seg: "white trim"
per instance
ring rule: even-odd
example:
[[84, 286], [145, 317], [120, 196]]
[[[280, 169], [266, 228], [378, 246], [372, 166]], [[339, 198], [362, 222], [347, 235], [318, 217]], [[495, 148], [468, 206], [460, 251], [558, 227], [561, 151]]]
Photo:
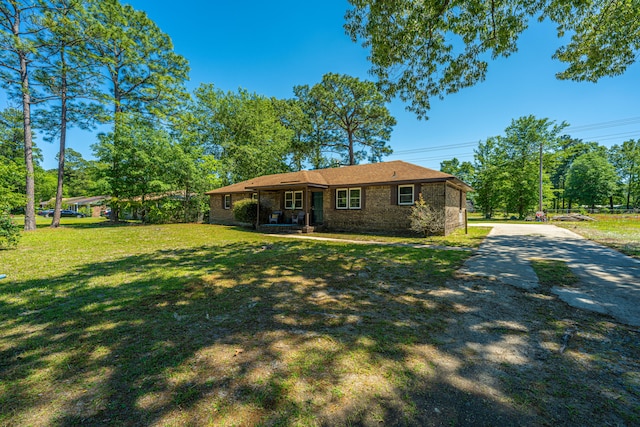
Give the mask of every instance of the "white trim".
[[[341, 210], [345, 210], [350, 209], [357, 210], [361, 209], [362, 205], [362, 187], [354, 187], [352, 188], [340, 188], [336, 189], [336, 209]], [[351, 191], [359, 191], [359, 197], [357, 198], [358, 204], [357, 206], [352, 206], [351, 201], [352, 200]], [[341, 206], [339, 203], [339, 198], [340, 200], [339, 193], [344, 191], [344, 205]]]
[[[293, 209], [303, 209], [303, 191], [294, 191], [293, 194]], [[300, 196], [298, 200], [298, 195]]]
[[[337, 189], [336, 190], [336, 209], [344, 210], [349, 209], [349, 189], [347, 188], [339, 188]], [[339, 192], [344, 192], [344, 206], [340, 206], [338, 201], [339, 199]]]
[[[415, 202], [415, 186], [412, 184], [408, 185], [398, 185], [398, 205], [413, 205]], [[403, 188], [411, 188], [411, 201], [409, 202], [401, 202], [401, 195], [402, 197], [401, 190]], [[405, 197], [408, 194], [404, 194]]]
[[226, 194], [223, 196], [224, 200], [224, 209], [227, 210], [231, 209], [231, 194]]
[[[303, 209], [303, 202], [304, 198], [303, 195], [303, 191], [288, 191], [284, 192], [284, 209], [289, 210]], [[290, 200], [287, 200], [288, 196], [290, 196]], [[299, 194], [299, 198], [297, 197]]]

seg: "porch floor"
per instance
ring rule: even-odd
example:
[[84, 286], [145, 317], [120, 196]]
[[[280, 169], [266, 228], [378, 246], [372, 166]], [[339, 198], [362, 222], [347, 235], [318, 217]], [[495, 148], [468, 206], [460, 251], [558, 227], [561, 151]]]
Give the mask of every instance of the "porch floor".
[[292, 224], [259, 224], [258, 231], [270, 233], [313, 233], [316, 227], [312, 226], [306, 227], [302, 225]]

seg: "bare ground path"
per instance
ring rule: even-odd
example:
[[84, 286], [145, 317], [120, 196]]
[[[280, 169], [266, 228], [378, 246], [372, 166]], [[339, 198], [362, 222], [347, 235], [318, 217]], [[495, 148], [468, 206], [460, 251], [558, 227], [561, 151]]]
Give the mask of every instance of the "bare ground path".
[[459, 273], [492, 278], [504, 283], [531, 290], [539, 286], [538, 279], [530, 264], [530, 259], [535, 258], [562, 260], [581, 280], [575, 287], [555, 287], [551, 290], [561, 299], [571, 306], [609, 315], [623, 323], [634, 326], [640, 326], [640, 261], [586, 239], [571, 231], [547, 224], [520, 224], [482, 223], [475, 226], [489, 226], [493, 228], [474, 256], [468, 259], [463, 266]]

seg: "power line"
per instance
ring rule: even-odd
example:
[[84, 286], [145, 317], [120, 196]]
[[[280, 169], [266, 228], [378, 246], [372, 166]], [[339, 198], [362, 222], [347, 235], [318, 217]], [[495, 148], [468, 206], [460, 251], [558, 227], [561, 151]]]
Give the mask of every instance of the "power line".
[[576, 126], [571, 126], [566, 129], [567, 131], [576, 132], [580, 132], [588, 130], [604, 129], [613, 127], [617, 127], [640, 123], [640, 117], [630, 117], [632, 118], [620, 119], [611, 121], [592, 124]]
[[[392, 153], [389, 157], [393, 157], [400, 154], [403, 160], [414, 162], [431, 161], [437, 161], [450, 160], [452, 156], [445, 154], [426, 157], [418, 157], [406, 156], [403, 154], [419, 154], [428, 151], [447, 151], [447, 148], [459, 147], [463, 145], [463, 144], [458, 144], [454, 146], [449, 146], [444, 149], [440, 149], [433, 147], [428, 149], [406, 150]], [[610, 134], [584, 138], [586, 140], [595, 140], [602, 141], [614, 139], [618, 139], [622, 137], [640, 138], [640, 130], [634, 131], [620, 133]], [[474, 156], [476, 152], [470, 152], [467, 151], [463, 152], [457, 152], [455, 156], [456, 158], [461, 159]], [[468, 146], [468, 144], [464, 144], [464, 145]]]
[[[576, 132], [578, 133], [589, 130], [593, 130], [624, 126], [636, 123], [640, 123], [640, 117], [624, 119], [619, 120], [590, 125], [586, 125], [573, 128], [567, 128], [567, 130], [572, 129], [572, 132]], [[432, 151], [440, 151], [457, 148], [476, 146], [480, 140], [479, 140], [460, 143], [434, 146], [422, 148], [395, 151], [392, 155], [401, 154], [414, 154]], [[606, 140], [615, 139], [622, 136], [631, 136], [640, 135], [640, 131], [631, 131], [622, 133], [602, 135], [593, 137], [586, 137], [580, 138], [587, 140]]]

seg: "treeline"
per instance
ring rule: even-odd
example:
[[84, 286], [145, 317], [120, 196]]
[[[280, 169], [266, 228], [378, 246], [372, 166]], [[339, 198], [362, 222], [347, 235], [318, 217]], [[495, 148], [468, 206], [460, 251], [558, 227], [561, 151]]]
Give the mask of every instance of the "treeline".
[[473, 186], [476, 191], [471, 196], [476, 208], [481, 210], [488, 218], [500, 213], [508, 216], [513, 214], [522, 219], [539, 209], [540, 184], [542, 183], [543, 209], [571, 209], [604, 205], [612, 209], [614, 205], [628, 208], [640, 208], [640, 140], [629, 140], [621, 144], [607, 148], [595, 142], [586, 142], [563, 133], [568, 123], [557, 123], [548, 119], [538, 119], [532, 115], [512, 120], [503, 135], [488, 138], [480, 142], [474, 156], [474, 162], [461, 162], [455, 158], [441, 163], [441, 170], [456, 175]]
[[[185, 88], [189, 70], [188, 61], [174, 51], [171, 40], [146, 14], [116, 0], [2, 0], [0, 4], [0, 75], [11, 106], [0, 113], [0, 210], [25, 206], [25, 230], [35, 229], [35, 203], [55, 195], [56, 211], [51, 226], [59, 226], [59, 211], [63, 196], [109, 194], [112, 220], [117, 221], [122, 204], [135, 198], [141, 200], [143, 208], [152, 195], [179, 191], [185, 198], [184, 221], [200, 217], [207, 206], [203, 191], [263, 174], [298, 170], [307, 166], [318, 168], [339, 164], [353, 164], [364, 159], [378, 161], [392, 150], [387, 145], [395, 121], [385, 106], [386, 99], [372, 83], [348, 76], [328, 73], [315, 86], [295, 86], [293, 99], [275, 99], [246, 91], [226, 92], [204, 83], [191, 94]], [[105, 124], [109, 130], [98, 135], [98, 142], [91, 147], [97, 160], [88, 161], [66, 146], [67, 127], [94, 128]], [[59, 145], [57, 172], [45, 171], [39, 166], [42, 159], [34, 141], [35, 134], [44, 141], [56, 141]]]

